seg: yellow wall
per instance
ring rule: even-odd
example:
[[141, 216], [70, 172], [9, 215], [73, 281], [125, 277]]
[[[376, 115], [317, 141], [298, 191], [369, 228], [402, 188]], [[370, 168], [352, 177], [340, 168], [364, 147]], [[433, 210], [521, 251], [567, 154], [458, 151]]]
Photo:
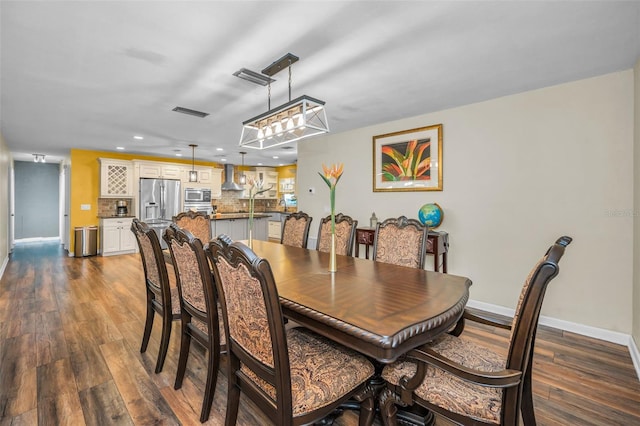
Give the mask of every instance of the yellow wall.
[[[135, 154], [119, 153], [72, 149], [70, 154], [71, 160], [70, 195], [70, 229], [69, 242], [70, 252], [74, 251], [74, 244], [73, 231], [75, 227], [96, 225], [100, 224], [97, 214], [97, 205], [100, 194], [100, 164], [97, 158], [107, 158], [127, 160], [139, 159], [140, 160], [163, 161], [176, 163], [191, 164], [192, 160], [184, 159], [154, 157]], [[196, 165], [221, 168], [219, 163], [196, 161]], [[91, 210], [80, 210], [81, 204], [91, 204]]]

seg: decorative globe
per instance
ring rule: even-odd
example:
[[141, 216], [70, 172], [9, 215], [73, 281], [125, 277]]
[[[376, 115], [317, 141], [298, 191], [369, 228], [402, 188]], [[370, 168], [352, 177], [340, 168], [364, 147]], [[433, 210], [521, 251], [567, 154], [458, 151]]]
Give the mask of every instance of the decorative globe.
[[423, 225], [425, 225], [431, 228], [437, 228], [442, 222], [444, 213], [440, 206], [436, 203], [429, 203], [424, 205], [419, 209], [418, 214], [419, 219]]

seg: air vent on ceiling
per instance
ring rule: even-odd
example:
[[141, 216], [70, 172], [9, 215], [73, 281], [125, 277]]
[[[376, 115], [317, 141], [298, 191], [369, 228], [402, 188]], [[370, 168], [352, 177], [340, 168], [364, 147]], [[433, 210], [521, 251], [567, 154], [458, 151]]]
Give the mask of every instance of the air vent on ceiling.
[[173, 111], [198, 117], [203, 118], [209, 115], [209, 113], [207, 113], [182, 107], [177, 106], [171, 110]]
[[261, 86], [265, 86], [270, 83], [277, 81], [267, 76], [245, 68], [241, 68], [241, 69], [233, 73], [233, 75], [250, 82], [261, 85]]

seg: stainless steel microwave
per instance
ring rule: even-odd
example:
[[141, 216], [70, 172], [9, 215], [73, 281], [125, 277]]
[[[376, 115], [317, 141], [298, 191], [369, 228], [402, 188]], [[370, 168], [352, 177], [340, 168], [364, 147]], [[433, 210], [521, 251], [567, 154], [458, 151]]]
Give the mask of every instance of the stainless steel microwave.
[[185, 192], [184, 199], [185, 204], [192, 203], [211, 203], [211, 190], [204, 188], [185, 188]]

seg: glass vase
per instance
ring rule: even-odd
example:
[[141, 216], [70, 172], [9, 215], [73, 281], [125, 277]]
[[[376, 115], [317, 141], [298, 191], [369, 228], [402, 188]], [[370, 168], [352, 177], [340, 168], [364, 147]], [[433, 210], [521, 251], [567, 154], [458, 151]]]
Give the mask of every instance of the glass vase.
[[332, 233], [331, 236], [330, 256], [329, 267], [329, 272], [335, 272], [337, 271], [336, 258], [336, 246], [335, 233]]

